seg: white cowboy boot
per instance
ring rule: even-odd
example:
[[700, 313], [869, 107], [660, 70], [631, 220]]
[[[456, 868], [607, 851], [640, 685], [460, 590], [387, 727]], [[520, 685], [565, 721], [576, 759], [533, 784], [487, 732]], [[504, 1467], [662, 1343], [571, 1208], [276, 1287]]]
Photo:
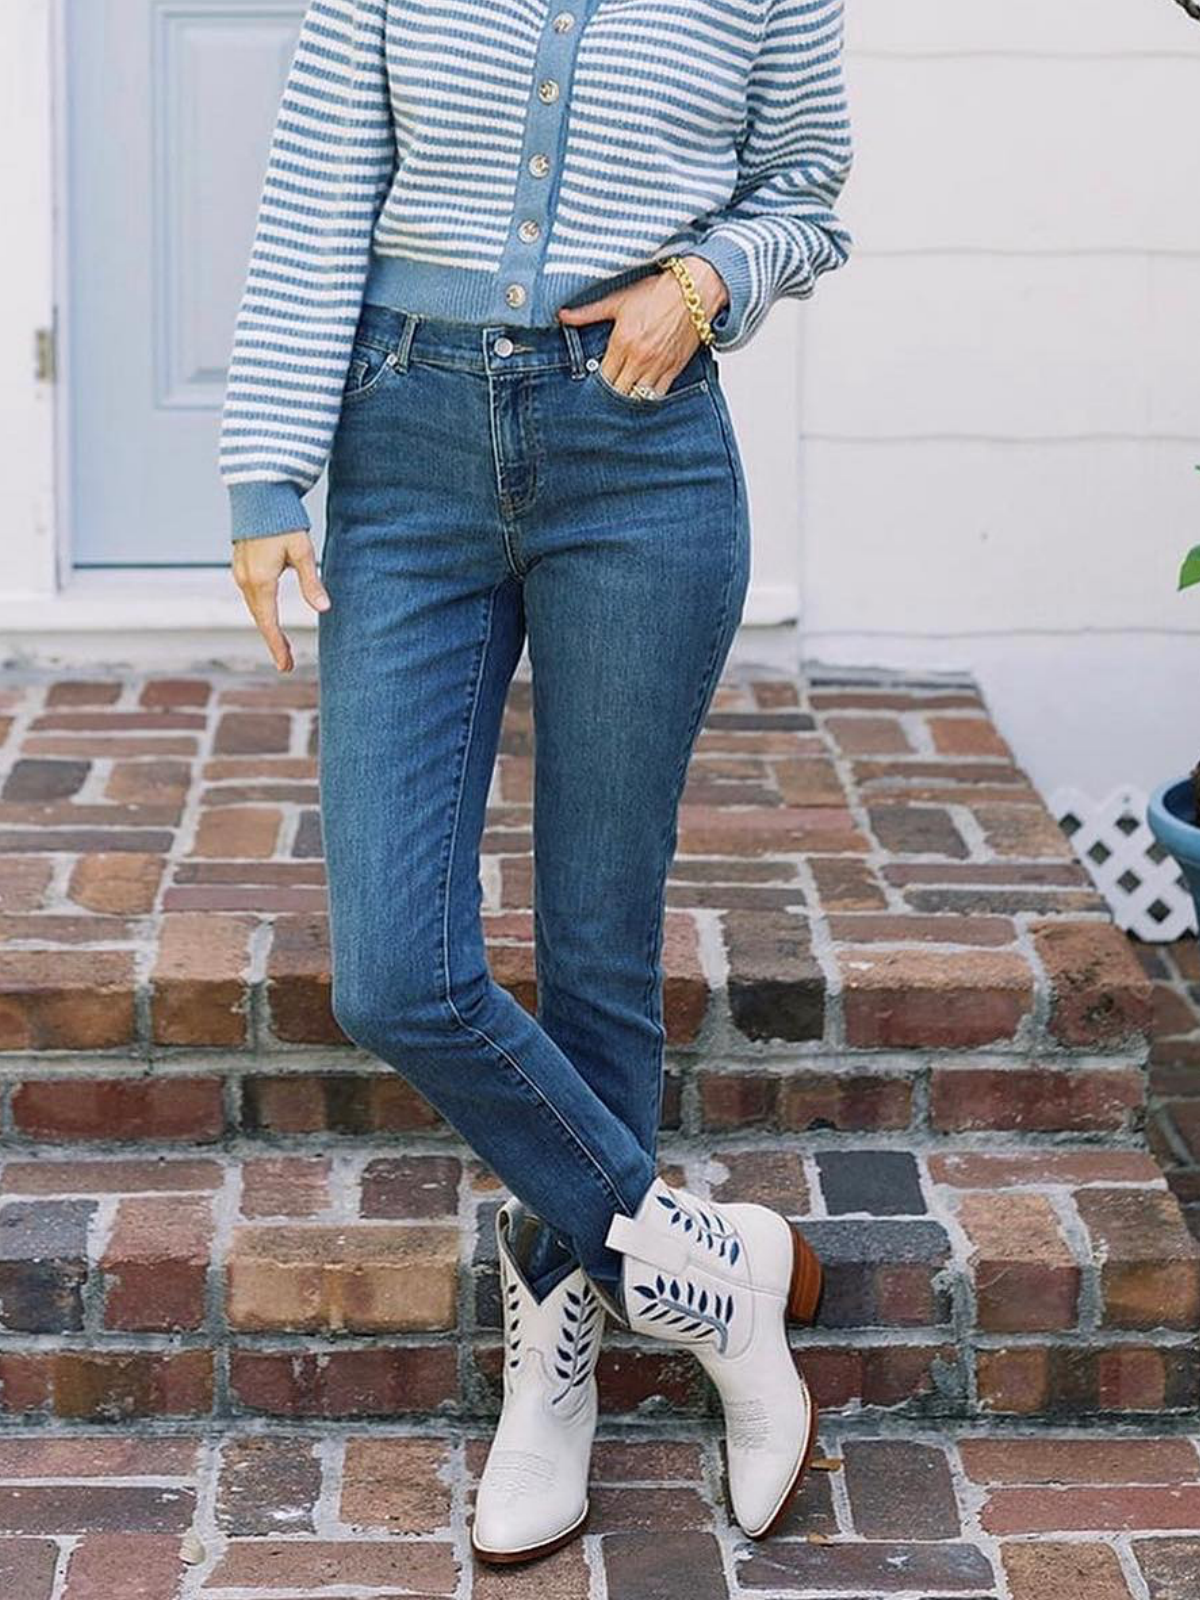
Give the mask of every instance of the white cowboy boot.
[[588, 1477], [598, 1406], [595, 1370], [606, 1314], [581, 1266], [574, 1269], [538, 1303], [520, 1265], [522, 1245], [537, 1220], [511, 1198], [497, 1211], [496, 1226], [503, 1312], [504, 1356], [502, 1411], [479, 1485], [471, 1534], [472, 1548], [483, 1561], [515, 1562], [550, 1553], [580, 1532], [589, 1510]]
[[[620, 1288], [629, 1329], [692, 1348], [717, 1389], [723, 1405], [730, 1498], [737, 1521], [749, 1538], [763, 1538], [778, 1524], [800, 1484], [815, 1442], [817, 1411], [806, 1384], [795, 1365], [788, 1342], [787, 1320], [811, 1321], [821, 1289], [821, 1263], [798, 1230], [780, 1214], [761, 1204], [707, 1202], [656, 1177], [633, 1216], [615, 1215], [605, 1242], [623, 1254]], [[606, 1294], [603, 1303], [619, 1313]]]

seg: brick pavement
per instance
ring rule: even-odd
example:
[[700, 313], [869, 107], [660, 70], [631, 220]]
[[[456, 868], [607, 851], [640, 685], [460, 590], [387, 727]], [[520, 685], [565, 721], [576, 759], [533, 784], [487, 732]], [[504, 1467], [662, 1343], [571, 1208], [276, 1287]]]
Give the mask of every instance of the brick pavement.
[[[498, 1314], [490, 1232], [498, 1185], [395, 1074], [349, 1046], [331, 1016], [316, 778], [316, 686], [305, 674], [13, 675], [0, 688], [0, 1588], [2, 1600], [432, 1600], [433, 1596], [614, 1600], [817, 1595], [850, 1600], [1198, 1600], [1200, 1585], [1197, 1325], [1200, 1252], [1183, 1222], [1195, 1209], [1195, 941], [1163, 951], [1121, 937], [970, 684], [864, 672], [802, 683], [743, 668], [723, 682], [691, 768], [668, 895], [663, 1170], [723, 1198], [762, 1197], [807, 1222], [829, 1266], [819, 1323], [792, 1336], [824, 1410], [821, 1447], [836, 1468], [814, 1474], [782, 1537], [754, 1547], [729, 1525], [721, 1484], [716, 1401], [689, 1360], [610, 1332], [600, 1369], [604, 1409], [592, 1531], [572, 1548], [522, 1573], [471, 1571], [464, 1522], [497, 1402]], [[483, 848], [487, 949], [498, 979], [535, 1008], [529, 901], [533, 736], [527, 684], [511, 696]], [[1152, 1098], [1146, 1123], [1145, 1066], [1153, 1024]]]
[[730, 1524], [714, 1430], [677, 1424], [635, 1428], [603, 1424], [594, 1451], [590, 1519], [584, 1536], [550, 1558], [518, 1568], [488, 1570], [470, 1555], [466, 1529], [487, 1435], [458, 1427], [234, 1430], [210, 1435], [128, 1432], [19, 1433], [0, 1436], [0, 1590], [8, 1600], [283, 1600], [435, 1600], [724, 1600], [754, 1596], [894, 1600], [935, 1595], [978, 1600], [1194, 1600], [1200, 1588], [1200, 1436], [1062, 1430], [874, 1429], [826, 1423], [813, 1470], [779, 1533], [755, 1545]]
[[[689, 773], [669, 891], [664, 994], [671, 1043], [682, 1048], [717, 1035], [736, 1048], [772, 1041], [846, 1052], [992, 1049], [1003, 1055], [1092, 1051], [1130, 1061], [1145, 1044], [1148, 987], [1069, 844], [994, 728], [973, 685], [888, 676], [804, 683], [742, 666], [721, 683]], [[258, 1052], [347, 1043], [329, 1010], [329, 964], [316, 773], [317, 690], [311, 667], [285, 679], [273, 672], [73, 677], [10, 674], [0, 688], [0, 939], [7, 946], [0, 1011], [0, 1052], [124, 1051], [146, 1059], [185, 1047]], [[529, 681], [518, 679], [510, 693], [485, 840], [487, 945], [499, 980], [533, 1003], [531, 808], [535, 742]], [[1010, 1095], [1010, 1085], [958, 1084], [945, 1116], [962, 1119], [962, 1095]]]

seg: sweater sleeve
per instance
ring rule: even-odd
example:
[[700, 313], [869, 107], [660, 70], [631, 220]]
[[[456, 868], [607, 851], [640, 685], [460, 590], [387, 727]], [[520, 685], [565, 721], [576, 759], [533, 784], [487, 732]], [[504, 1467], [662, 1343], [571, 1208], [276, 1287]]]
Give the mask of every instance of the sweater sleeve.
[[712, 321], [715, 350], [733, 350], [749, 340], [777, 296], [809, 297], [820, 273], [845, 263], [853, 240], [832, 210], [852, 164], [851, 136], [842, 71], [843, 0], [768, 0], [764, 32], [748, 81], [746, 119], [739, 144], [739, 169], [732, 197], [723, 208], [706, 216], [695, 241], [675, 246], [680, 252], [708, 259], [725, 280], [731, 298]]
[[368, 268], [375, 221], [390, 188], [395, 166], [395, 146], [384, 50], [386, 0], [309, 0], [282, 93], [260, 198], [247, 277], [236, 319], [220, 429], [219, 472], [229, 491], [233, 540], [312, 527], [301, 497], [313, 487], [325, 466], [337, 420]]

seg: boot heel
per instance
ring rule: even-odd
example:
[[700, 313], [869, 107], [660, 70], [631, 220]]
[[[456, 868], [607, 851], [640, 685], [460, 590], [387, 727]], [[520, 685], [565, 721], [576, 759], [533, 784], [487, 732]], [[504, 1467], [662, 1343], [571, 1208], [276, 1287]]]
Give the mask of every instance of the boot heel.
[[793, 1265], [787, 1305], [787, 1315], [791, 1320], [801, 1323], [811, 1323], [815, 1317], [823, 1286], [823, 1274], [820, 1260], [797, 1226], [790, 1223], [793, 1248]]

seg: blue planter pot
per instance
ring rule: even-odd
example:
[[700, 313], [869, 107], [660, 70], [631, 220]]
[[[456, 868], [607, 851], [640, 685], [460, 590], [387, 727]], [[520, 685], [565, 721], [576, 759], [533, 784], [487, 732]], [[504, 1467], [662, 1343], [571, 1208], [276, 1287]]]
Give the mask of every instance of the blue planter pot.
[[1197, 920], [1200, 925], [1200, 827], [1197, 823], [1190, 778], [1167, 781], [1156, 788], [1150, 796], [1147, 808], [1147, 822], [1156, 839], [1179, 863], [1196, 907]]

